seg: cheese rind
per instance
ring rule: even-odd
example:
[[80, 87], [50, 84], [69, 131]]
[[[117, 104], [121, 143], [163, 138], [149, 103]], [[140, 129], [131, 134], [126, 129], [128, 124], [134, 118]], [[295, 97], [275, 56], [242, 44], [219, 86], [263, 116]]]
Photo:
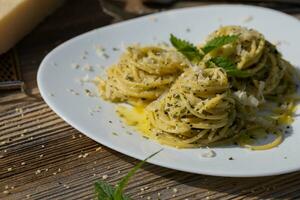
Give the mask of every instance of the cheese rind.
[[59, 7], [63, 2], [63, 0], [0, 0], [0, 54], [5, 52], [15, 45], [15, 44], [34, 28], [41, 21]]

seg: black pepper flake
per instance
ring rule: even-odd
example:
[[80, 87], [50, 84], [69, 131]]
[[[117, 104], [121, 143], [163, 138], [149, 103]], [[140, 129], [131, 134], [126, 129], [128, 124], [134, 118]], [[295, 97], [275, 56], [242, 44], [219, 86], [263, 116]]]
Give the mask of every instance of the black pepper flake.
[[232, 157], [228, 158], [228, 160], [235, 160], [233, 159], [235, 158]]
[[115, 132], [112, 132], [113, 135], [117, 136], [119, 135]]
[[107, 60], [109, 57], [109, 55], [105, 53], [103, 55]]
[[125, 132], [129, 135], [132, 135], [132, 133], [128, 131]]
[[112, 121], [111, 120], [107, 121], [112, 124]]
[[142, 136], [143, 138], [148, 140], [149, 138], [145, 136]]
[[133, 77], [130, 76], [126, 76], [125, 79], [130, 81], [134, 81]]

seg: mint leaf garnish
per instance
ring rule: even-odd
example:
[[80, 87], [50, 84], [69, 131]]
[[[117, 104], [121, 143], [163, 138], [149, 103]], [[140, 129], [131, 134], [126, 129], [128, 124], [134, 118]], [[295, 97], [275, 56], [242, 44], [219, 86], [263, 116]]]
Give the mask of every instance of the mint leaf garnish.
[[215, 49], [217, 49], [225, 45], [233, 42], [237, 40], [238, 39], [238, 35], [234, 35], [230, 36], [228, 35], [226, 36], [222, 36], [216, 37], [207, 42], [206, 44], [202, 49], [205, 54], [206, 54]]
[[198, 62], [202, 59], [204, 55], [201, 53], [199, 51], [196, 46], [189, 42], [178, 38], [172, 34], [170, 36], [170, 41], [173, 46], [189, 60], [193, 62]]
[[[215, 57], [210, 59], [209, 62], [211, 62], [215, 64], [216, 66], [224, 69], [228, 75], [238, 77], [246, 77], [250, 76], [250, 74], [244, 71], [237, 69], [236, 65], [230, 60], [227, 58], [220, 56], [219, 57]], [[211, 66], [210, 64], [209, 66]]]

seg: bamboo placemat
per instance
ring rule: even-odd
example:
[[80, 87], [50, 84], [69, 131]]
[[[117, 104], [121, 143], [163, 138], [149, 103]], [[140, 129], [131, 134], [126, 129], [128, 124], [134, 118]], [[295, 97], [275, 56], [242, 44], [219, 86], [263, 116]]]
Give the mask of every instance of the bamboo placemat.
[[[1, 101], [0, 106], [0, 199], [93, 199], [94, 195], [93, 183], [97, 180], [104, 179], [113, 185], [122, 177], [136, 164], [137, 160], [121, 154], [102, 146], [83, 135], [60, 119], [43, 101], [38, 99], [25, 101], [25, 97], [16, 95], [5, 99], [21, 99], [21, 101]], [[174, 200], [185, 199], [220, 199], [224, 200], [257, 199], [300, 199], [300, 172], [279, 176], [255, 178], [228, 178], [191, 174], [168, 169], [150, 164], [146, 164], [133, 178], [125, 192], [134, 199], [170, 199]], [[37, 93], [35, 78], [38, 65], [47, 52], [63, 41], [81, 33], [110, 23], [111, 19], [100, 12], [97, 0], [72, 0], [43, 23], [17, 46], [18, 53], [25, 81], [31, 89]], [[292, 7], [292, 14], [300, 16], [300, 8]], [[81, 11], [84, 6], [85, 12]]]

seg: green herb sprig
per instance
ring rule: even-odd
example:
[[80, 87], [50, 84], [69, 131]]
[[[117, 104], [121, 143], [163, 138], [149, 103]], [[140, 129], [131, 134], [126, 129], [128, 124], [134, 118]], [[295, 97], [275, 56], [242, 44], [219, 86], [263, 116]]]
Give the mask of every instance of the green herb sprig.
[[180, 39], [172, 34], [170, 36], [170, 41], [173, 46], [181, 53], [191, 61], [194, 62], [201, 61], [205, 54], [206, 54], [225, 45], [233, 42], [237, 40], [238, 39], [238, 35], [226, 36], [222, 36], [216, 37], [207, 42], [207, 44], [202, 48], [202, 52], [195, 46], [191, 43], [185, 40]]
[[197, 62], [201, 61], [204, 56], [197, 48], [196, 46], [195, 46], [191, 43], [185, 40], [180, 39], [175, 36], [172, 33], [170, 36], [170, 41], [173, 46], [189, 60], [192, 62]]
[[238, 38], [238, 35], [230, 35], [232, 36], [227, 35], [226, 36], [222, 36], [216, 37], [207, 42], [205, 46], [202, 49], [202, 51], [206, 54], [227, 44], [235, 42]]
[[[201, 61], [206, 54], [227, 44], [234, 42], [238, 39], [239, 35], [234, 35], [228, 36], [230, 35], [216, 37], [207, 42], [205, 46], [200, 50], [195, 46], [191, 43], [185, 40], [180, 39], [175, 36], [172, 33], [170, 36], [170, 41], [174, 47], [188, 59], [192, 62], [197, 62]], [[226, 58], [222, 56], [218, 56], [218, 57], [211, 58], [207, 63], [209, 67], [218, 67], [222, 68], [226, 71], [228, 75], [238, 77], [246, 77], [250, 76], [250, 74], [246, 72], [239, 70], [233, 62], [227, 58]]]
[[96, 196], [98, 200], [132, 200], [122, 192], [128, 183], [129, 179], [135, 174], [138, 169], [140, 169], [145, 162], [156, 155], [164, 149], [162, 149], [158, 151], [154, 153], [148, 157], [144, 160], [140, 162], [120, 181], [118, 183], [116, 187], [114, 187], [104, 181], [100, 180], [96, 182], [94, 186], [95, 188]]
[[220, 57], [215, 57], [210, 59], [208, 62], [208, 66], [210, 67], [212, 66], [211, 63], [212, 63], [218, 67], [223, 68], [226, 72], [228, 75], [238, 77], [243, 77], [241, 78], [248, 77], [250, 74], [248, 72], [242, 71], [238, 69], [237, 68], [235, 64], [232, 61], [225, 57], [219, 56]]

